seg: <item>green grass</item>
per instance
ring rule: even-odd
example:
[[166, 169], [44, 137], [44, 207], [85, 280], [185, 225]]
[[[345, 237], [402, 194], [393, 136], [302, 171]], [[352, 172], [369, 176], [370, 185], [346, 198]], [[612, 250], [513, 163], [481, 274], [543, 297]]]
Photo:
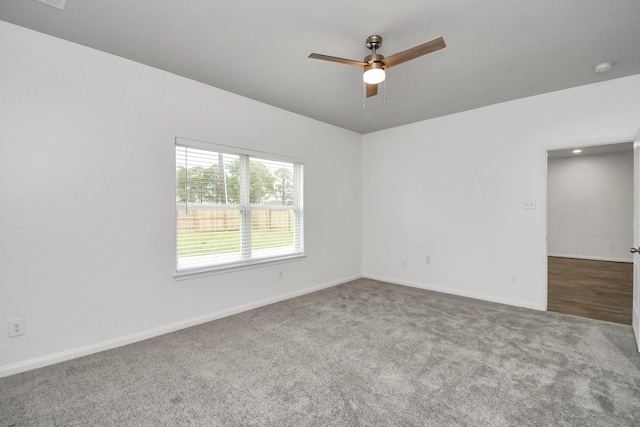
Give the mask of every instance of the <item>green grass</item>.
[[[202, 232], [186, 232], [178, 233], [178, 257], [215, 254], [236, 252], [240, 251], [240, 231], [204, 231]], [[260, 249], [292, 245], [294, 238], [293, 231], [288, 231], [254, 230], [252, 233], [252, 245], [254, 249]]]

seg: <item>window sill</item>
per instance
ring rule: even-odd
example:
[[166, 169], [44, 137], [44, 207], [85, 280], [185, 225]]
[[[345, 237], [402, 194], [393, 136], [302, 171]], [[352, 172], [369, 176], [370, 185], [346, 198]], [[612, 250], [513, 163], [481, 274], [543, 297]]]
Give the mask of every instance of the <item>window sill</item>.
[[187, 269], [180, 271], [176, 271], [174, 275], [174, 280], [179, 281], [206, 276], [222, 274], [274, 265], [279, 264], [300, 261], [306, 258], [306, 255], [303, 253], [275, 258], [271, 258], [263, 260], [255, 260], [217, 266], [212, 266], [194, 269]]

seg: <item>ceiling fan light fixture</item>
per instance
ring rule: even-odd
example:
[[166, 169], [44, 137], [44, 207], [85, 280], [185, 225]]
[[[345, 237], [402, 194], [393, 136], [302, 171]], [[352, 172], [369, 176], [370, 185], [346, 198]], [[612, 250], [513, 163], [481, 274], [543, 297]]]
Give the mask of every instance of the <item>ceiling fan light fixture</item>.
[[380, 62], [374, 62], [369, 64], [364, 67], [363, 81], [368, 84], [379, 84], [385, 80], [385, 75], [384, 64]]

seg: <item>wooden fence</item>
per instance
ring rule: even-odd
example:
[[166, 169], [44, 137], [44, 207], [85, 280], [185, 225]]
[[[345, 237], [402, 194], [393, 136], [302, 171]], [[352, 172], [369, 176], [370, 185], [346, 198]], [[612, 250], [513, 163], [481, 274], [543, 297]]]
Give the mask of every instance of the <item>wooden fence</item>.
[[[231, 210], [178, 210], [178, 229], [182, 232], [231, 231], [236, 231], [240, 229], [240, 212]], [[252, 228], [255, 230], [292, 230], [294, 222], [293, 211], [287, 210], [256, 210], [252, 212]]]

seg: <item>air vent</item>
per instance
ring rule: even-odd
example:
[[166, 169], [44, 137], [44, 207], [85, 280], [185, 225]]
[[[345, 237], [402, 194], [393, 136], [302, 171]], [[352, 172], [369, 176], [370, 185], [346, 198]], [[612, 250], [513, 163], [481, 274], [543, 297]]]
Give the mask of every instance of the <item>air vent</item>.
[[59, 9], [62, 10], [64, 9], [66, 0], [36, 0], [38, 1], [51, 6]]

